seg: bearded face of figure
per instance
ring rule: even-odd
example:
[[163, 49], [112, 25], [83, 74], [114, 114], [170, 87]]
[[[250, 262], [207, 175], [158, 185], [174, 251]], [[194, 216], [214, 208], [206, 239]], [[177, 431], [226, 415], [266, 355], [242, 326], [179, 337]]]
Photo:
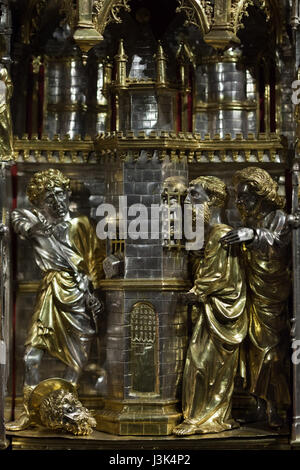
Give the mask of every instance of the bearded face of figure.
[[246, 183], [240, 183], [237, 188], [236, 204], [241, 216], [244, 221], [250, 218], [255, 218], [258, 214], [260, 207], [260, 199], [250, 185]]
[[170, 203], [168, 204], [172, 205], [180, 204], [182, 197], [185, 197], [187, 189], [186, 186], [185, 181], [179, 177], [169, 177], [164, 181], [163, 190], [161, 196], [162, 202], [165, 204]]
[[185, 198], [185, 203], [190, 203], [194, 205], [199, 204], [204, 204], [205, 202], [209, 202], [209, 197], [206, 191], [201, 184], [191, 184], [188, 189], [188, 193], [186, 199]]
[[211, 213], [210, 208], [210, 199], [206, 191], [201, 184], [191, 184], [188, 189], [187, 198], [186, 196], [185, 203], [190, 204], [194, 206], [198, 206], [197, 210], [198, 214], [203, 217], [206, 224], [209, 223]]
[[51, 429], [61, 429], [76, 435], [87, 435], [91, 433], [96, 424], [95, 420], [87, 408], [84, 407], [77, 397], [75, 397], [73, 393], [69, 393], [62, 390], [58, 390], [50, 394], [42, 403], [40, 407], [40, 417], [43, 425]]
[[95, 427], [96, 423], [93, 417], [91, 416], [89, 411], [82, 405], [80, 401], [76, 399], [72, 396], [66, 396], [62, 403], [62, 409], [63, 421], [62, 428], [76, 435], [87, 435], [91, 433], [93, 427]]
[[69, 192], [61, 187], [55, 187], [45, 191], [43, 198], [40, 205], [45, 214], [49, 218], [53, 220], [57, 220], [61, 219], [65, 217], [69, 210]]

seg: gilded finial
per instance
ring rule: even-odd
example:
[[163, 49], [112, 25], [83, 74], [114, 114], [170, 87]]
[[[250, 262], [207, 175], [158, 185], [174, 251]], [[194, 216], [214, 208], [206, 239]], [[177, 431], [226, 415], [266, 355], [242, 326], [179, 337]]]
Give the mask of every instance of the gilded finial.
[[158, 41], [158, 48], [155, 57], [157, 65], [157, 86], [161, 88], [165, 88], [167, 84], [166, 71], [166, 65], [167, 57], [164, 52], [161, 41]]
[[120, 38], [118, 53], [115, 57], [117, 67], [116, 84], [119, 88], [126, 88], [126, 63], [128, 59], [127, 55], [125, 54], [124, 45], [124, 40]]

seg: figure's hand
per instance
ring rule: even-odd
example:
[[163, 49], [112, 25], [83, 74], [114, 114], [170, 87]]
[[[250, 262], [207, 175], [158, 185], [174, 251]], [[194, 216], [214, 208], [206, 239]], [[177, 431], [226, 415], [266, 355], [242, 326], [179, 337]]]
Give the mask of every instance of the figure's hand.
[[91, 311], [92, 311], [94, 319], [97, 318], [104, 309], [104, 305], [102, 301], [97, 298], [94, 294], [89, 294], [87, 298], [87, 308]]
[[48, 238], [52, 235], [54, 227], [46, 222], [43, 222], [39, 221], [29, 229], [28, 233], [29, 237], [41, 236], [44, 237]]
[[193, 291], [189, 291], [189, 292], [179, 294], [179, 298], [184, 305], [191, 305], [195, 304], [199, 302], [197, 295]]
[[254, 239], [255, 233], [253, 229], [244, 227], [228, 232], [225, 236], [221, 237], [220, 242], [224, 245], [229, 245], [236, 244], [248, 241], [252, 241]]

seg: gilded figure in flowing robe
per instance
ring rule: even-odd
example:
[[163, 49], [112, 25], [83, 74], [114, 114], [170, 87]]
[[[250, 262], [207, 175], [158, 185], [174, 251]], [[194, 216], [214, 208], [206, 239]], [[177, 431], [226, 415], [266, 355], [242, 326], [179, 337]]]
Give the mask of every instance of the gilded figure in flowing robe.
[[[10, 100], [12, 96], [13, 91], [13, 87], [11, 79], [7, 69], [3, 64], [0, 64], [0, 161], [6, 161], [13, 160], [14, 155], [13, 150], [13, 137], [12, 122], [10, 108]], [[6, 51], [6, 42], [3, 36], [1, 34], [0, 39], [0, 56], [2, 59]]]
[[27, 195], [34, 209], [16, 209], [12, 214], [12, 223], [15, 231], [23, 238], [31, 242], [34, 258], [43, 275], [39, 288], [33, 315], [26, 342], [25, 360], [24, 412], [18, 421], [7, 425], [7, 429], [24, 429], [28, 423], [28, 414], [26, 408], [26, 398], [39, 382], [39, 371], [42, 358], [45, 352], [58, 359], [66, 365], [65, 379], [76, 385], [81, 372], [88, 360], [90, 346], [95, 334], [96, 317], [103, 306], [92, 290], [98, 289], [100, 280], [104, 277], [102, 265], [105, 255], [105, 244], [98, 239], [94, 227], [86, 216], [72, 217], [69, 210], [70, 181], [58, 170], [50, 169], [34, 174], [27, 188]]
[[246, 311], [246, 287], [243, 271], [240, 266], [239, 258], [234, 247], [225, 248], [220, 242], [220, 238], [230, 232], [231, 228], [221, 222], [221, 212], [226, 200], [226, 186], [220, 179], [213, 177], [200, 177], [190, 183], [187, 199], [194, 204], [201, 204], [205, 227], [205, 233], [204, 248], [197, 258], [193, 258], [194, 272], [194, 286], [187, 294], [183, 294], [185, 302], [196, 305], [197, 317], [187, 354], [183, 378], [182, 402], [183, 420], [172, 432], [177, 435], [185, 435], [221, 432], [238, 427], [238, 423], [233, 420], [231, 414], [231, 404], [235, 377], [238, 366], [240, 345], [246, 336], [248, 325]]
[[287, 220], [287, 216], [283, 209], [284, 203], [283, 198], [278, 195], [278, 185], [265, 170], [255, 167], [249, 167], [237, 172], [234, 176], [234, 184], [236, 191], [237, 206], [241, 214], [242, 220], [245, 226], [232, 231], [222, 238], [222, 243], [227, 246], [241, 245], [241, 257], [245, 268], [248, 291], [247, 307], [249, 318], [249, 330], [242, 357], [241, 366], [241, 374], [247, 381], [249, 392], [257, 398], [259, 415], [266, 410], [269, 425], [274, 428], [282, 426], [282, 420], [278, 412], [279, 407], [286, 406], [290, 404], [289, 381], [289, 363], [288, 359], [289, 343], [289, 334], [288, 299], [291, 287], [290, 258], [290, 232]]
[[8, 161], [13, 159], [13, 137], [11, 116], [10, 109], [10, 99], [12, 95], [13, 86], [7, 70], [4, 66], [0, 65], [0, 160], [4, 161]]

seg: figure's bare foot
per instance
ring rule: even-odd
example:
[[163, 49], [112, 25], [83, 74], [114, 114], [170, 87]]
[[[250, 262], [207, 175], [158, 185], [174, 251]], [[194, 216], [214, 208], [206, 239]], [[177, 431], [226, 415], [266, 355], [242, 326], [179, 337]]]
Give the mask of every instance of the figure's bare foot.
[[226, 420], [226, 422], [219, 423], [218, 421], [208, 422], [204, 423], [198, 427], [197, 426], [196, 434], [204, 434], [219, 433], [235, 429], [237, 429], [240, 427], [239, 423], [232, 419], [228, 420]]
[[180, 436], [184, 436], [196, 434], [197, 430], [197, 426], [184, 422], [183, 422], [177, 426], [173, 429], [173, 434]]
[[268, 423], [271, 428], [279, 428], [283, 426], [283, 421], [281, 417], [278, 414], [276, 407], [274, 403], [268, 402], [267, 405], [267, 411]]
[[6, 423], [6, 427], [5, 425], [7, 431], [20, 431], [26, 429], [30, 426], [31, 422], [29, 415], [24, 411], [25, 412], [22, 412], [18, 419], [17, 419], [14, 421]]

